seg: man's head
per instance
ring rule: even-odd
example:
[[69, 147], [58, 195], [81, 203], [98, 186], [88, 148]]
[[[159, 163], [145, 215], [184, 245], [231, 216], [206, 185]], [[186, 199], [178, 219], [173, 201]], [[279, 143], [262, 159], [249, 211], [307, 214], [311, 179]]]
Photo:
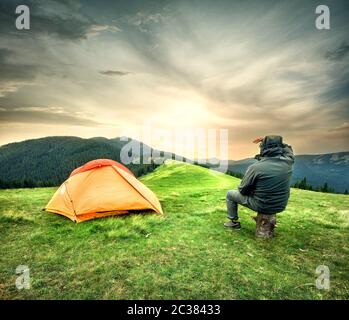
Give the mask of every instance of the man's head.
[[257, 138], [252, 142], [256, 143], [260, 142], [260, 154], [256, 155], [255, 159], [259, 159], [264, 156], [274, 156], [282, 153], [283, 142], [283, 138], [281, 136], [275, 135], [269, 135], [262, 138]]
[[268, 135], [270, 136], [265, 136], [263, 140], [260, 145], [260, 148], [261, 150], [274, 148], [281, 147], [282, 147], [283, 143], [283, 139], [281, 136], [275, 135]]

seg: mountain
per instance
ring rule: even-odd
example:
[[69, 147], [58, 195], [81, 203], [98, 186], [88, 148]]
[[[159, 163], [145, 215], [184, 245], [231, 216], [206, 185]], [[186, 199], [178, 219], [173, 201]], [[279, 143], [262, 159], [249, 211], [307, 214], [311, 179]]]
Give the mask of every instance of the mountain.
[[[55, 136], [29, 140], [16, 143], [11, 143], [0, 147], [0, 188], [25, 187], [52, 186], [61, 184], [69, 175], [73, 169], [91, 160], [99, 158], [107, 158], [120, 161], [120, 151], [129, 141], [120, 138], [110, 139], [99, 137], [87, 139], [69, 136]], [[151, 158], [151, 153], [152, 149], [148, 146], [136, 140], [132, 140], [133, 145], [141, 151], [140, 156], [131, 155], [130, 159], [134, 161], [136, 156], [139, 160], [139, 164], [134, 164], [126, 165], [136, 176], [140, 176], [155, 169], [156, 163], [143, 164], [143, 149], [145, 149], [145, 158]], [[164, 153], [157, 151], [161, 155]]]
[[[327, 182], [330, 187], [335, 189], [338, 192], [344, 192], [345, 190], [349, 190], [349, 152], [340, 152], [338, 153], [333, 153], [317, 155], [296, 155], [295, 158], [294, 170], [292, 178], [292, 184], [306, 177], [308, 183], [314, 187], [319, 187], [323, 185]], [[249, 165], [257, 161], [251, 158], [237, 161], [229, 161], [229, 170], [235, 172], [244, 173]]]

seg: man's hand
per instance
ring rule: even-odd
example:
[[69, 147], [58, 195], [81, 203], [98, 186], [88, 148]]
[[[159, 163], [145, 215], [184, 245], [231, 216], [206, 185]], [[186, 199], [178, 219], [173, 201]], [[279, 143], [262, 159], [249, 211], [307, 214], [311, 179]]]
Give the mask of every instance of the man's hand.
[[257, 137], [254, 141], [253, 139], [253, 143], [257, 144], [258, 143], [262, 142], [264, 138], [262, 137]]

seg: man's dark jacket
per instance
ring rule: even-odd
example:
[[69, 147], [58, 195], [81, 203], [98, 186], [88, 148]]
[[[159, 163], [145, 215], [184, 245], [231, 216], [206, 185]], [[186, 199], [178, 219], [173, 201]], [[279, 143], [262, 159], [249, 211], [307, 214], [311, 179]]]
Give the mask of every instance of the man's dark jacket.
[[294, 157], [292, 147], [282, 143], [282, 138], [277, 136], [268, 136], [267, 142], [266, 137], [261, 145], [261, 154], [256, 156], [259, 161], [249, 166], [238, 188], [241, 194], [249, 197], [249, 201], [258, 212], [269, 214], [274, 214], [283, 211], [286, 207], [289, 198], [290, 190], [290, 180], [292, 173], [292, 168], [294, 161]]

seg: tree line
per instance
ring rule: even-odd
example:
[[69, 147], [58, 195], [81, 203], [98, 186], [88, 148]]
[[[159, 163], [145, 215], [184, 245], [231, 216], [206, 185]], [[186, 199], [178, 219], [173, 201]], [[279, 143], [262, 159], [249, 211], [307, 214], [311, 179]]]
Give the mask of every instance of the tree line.
[[[299, 180], [291, 186], [298, 189], [300, 189], [312, 191], [328, 193], [338, 193], [340, 192], [336, 192], [334, 188], [330, 187], [326, 181], [322, 186], [314, 187], [310, 184], [307, 182], [307, 178], [305, 176], [303, 179]], [[344, 194], [348, 195], [348, 191], [347, 188], [344, 192]]]
[[[47, 187], [57, 186], [64, 182], [70, 175], [61, 174], [60, 175], [52, 179], [41, 180], [37, 180], [30, 178], [17, 179], [7, 180], [7, 181], [0, 177], [0, 189], [24, 188]], [[149, 164], [132, 164], [126, 167], [137, 177], [142, 176], [155, 170], [158, 165], [154, 163]]]

